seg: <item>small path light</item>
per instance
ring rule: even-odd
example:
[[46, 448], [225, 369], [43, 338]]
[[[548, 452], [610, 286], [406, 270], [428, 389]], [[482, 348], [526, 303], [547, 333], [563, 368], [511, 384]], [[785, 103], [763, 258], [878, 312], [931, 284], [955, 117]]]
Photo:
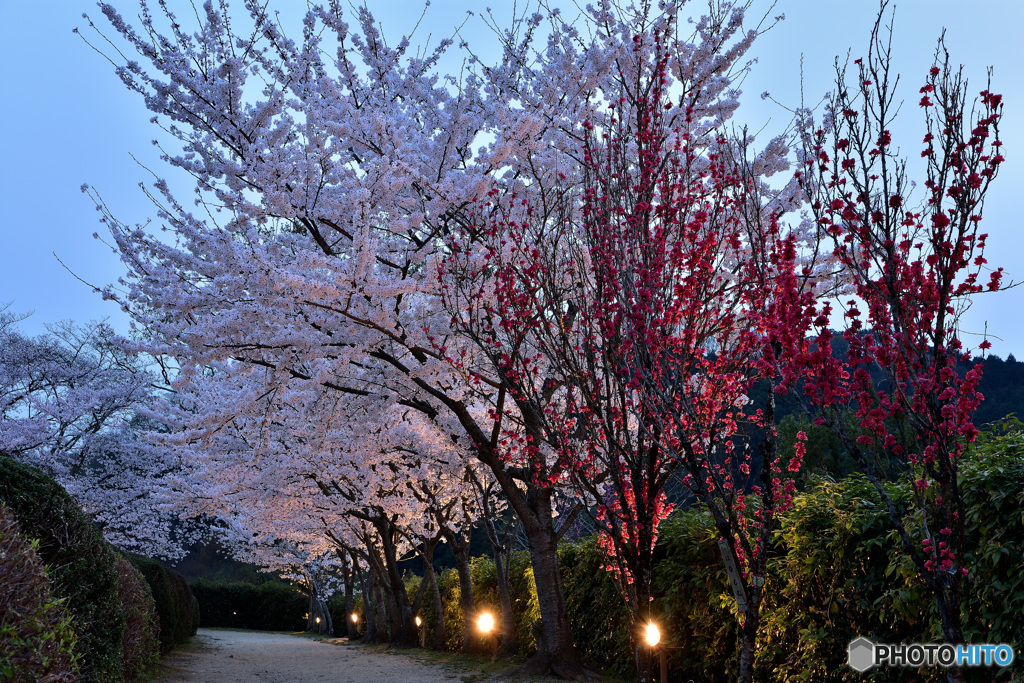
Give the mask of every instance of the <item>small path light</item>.
[[495, 624], [494, 617], [488, 612], [483, 612], [478, 616], [477, 625], [478, 629], [485, 635], [490, 634], [494, 629]]
[[660, 677], [661, 683], [667, 683], [667, 653], [664, 647], [658, 648], [661, 638], [660, 630], [653, 622], [649, 622], [645, 630], [645, 639], [653, 654], [654, 650], [657, 649], [659, 653], [660, 665]]
[[317, 633], [320, 635], [321, 631], [320, 627], [321, 619], [318, 615], [316, 618], [317, 629]]
[[493, 636], [494, 658], [497, 658], [498, 651], [499, 635], [495, 629], [495, 620], [492, 614], [488, 612], [481, 612], [478, 617], [477, 622], [477, 627], [485, 637], [489, 636]]
[[415, 618], [415, 623], [419, 633], [421, 646], [425, 648], [425, 631], [421, 617], [417, 615]]
[[649, 646], [653, 648], [653, 647], [657, 646], [660, 641], [660, 631], [655, 624], [652, 622], [647, 625], [645, 633], [645, 638]]

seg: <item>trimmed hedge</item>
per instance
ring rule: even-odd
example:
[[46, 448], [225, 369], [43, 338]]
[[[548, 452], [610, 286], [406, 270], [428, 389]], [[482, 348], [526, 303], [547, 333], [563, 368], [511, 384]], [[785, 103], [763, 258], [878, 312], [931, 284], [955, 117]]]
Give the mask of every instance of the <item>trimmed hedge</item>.
[[182, 644], [195, 634], [199, 624], [199, 606], [184, 576], [153, 559], [128, 553], [124, 553], [130, 562], [139, 570], [149, 587], [155, 603], [155, 609], [159, 622], [158, 634], [161, 654], [166, 654], [177, 645]]
[[191, 589], [198, 602], [203, 627], [223, 627], [262, 630], [301, 631], [305, 629], [308, 606], [308, 597], [292, 586], [279, 582], [271, 581], [258, 585], [240, 582], [224, 583], [213, 583], [199, 579], [191, 582]]
[[50, 571], [54, 594], [66, 600], [66, 607], [73, 617], [80, 663], [81, 681], [122, 681], [121, 643], [126, 619], [121, 610], [115, 552], [69, 494], [53, 480], [34, 468], [16, 462], [10, 457], [0, 456], [0, 498], [17, 519], [25, 537], [38, 540], [37, 553]]
[[122, 610], [126, 618], [126, 624], [121, 643], [121, 650], [123, 674], [126, 681], [133, 681], [142, 679], [153, 669], [159, 660], [160, 651], [157, 633], [159, 626], [151, 590], [142, 575], [125, 557], [118, 555], [115, 560], [119, 578], [119, 590], [122, 602]]
[[36, 550], [39, 542], [26, 540], [21, 534], [18, 523], [4, 505], [0, 503], [0, 575], [3, 579], [0, 585], [0, 681], [27, 683], [44, 680], [59, 683], [77, 681], [78, 657], [75, 651], [76, 638], [71, 624], [72, 616], [65, 608], [63, 601], [54, 597], [50, 581]]

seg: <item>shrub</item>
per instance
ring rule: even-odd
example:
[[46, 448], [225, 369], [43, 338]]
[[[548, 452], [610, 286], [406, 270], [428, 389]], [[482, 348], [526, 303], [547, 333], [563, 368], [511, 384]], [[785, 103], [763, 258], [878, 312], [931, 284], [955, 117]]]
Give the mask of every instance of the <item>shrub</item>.
[[[336, 636], [342, 637], [346, 635], [349, 621], [352, 615], [346, 612], [345, 596], [343, 592], [334, 593], [328, 600], [327, 606], [331, 616]], [[362, 634], [365, 630], [365, 609], [360, 595], [354, 595], [354, 612], [359, 615], [358, 630]], [[426, 623], [432, 622], [433, 617], [432, 605], [428, 611], [426, 600], [430, 597], [428, 593], [421, 608], [421, 615]]]
[[116, 559], [116, 567], [119, 579], [119, 591], [126, 623], [121, 643], [122, 666], [125, 680], [132, 681], [142, 678], [150, 672], [158, 661], [160, 653], [158, 635], [159, 623], [151, 590], [140, 572], [125, 557], [118, 555]]
[[50, 581], [36, 550], [38, 543], [21, 537], [18, 523], [4, 505], [0, 504], [0, 576], [4, 577], [0, 590], [0, 681], [24, 682], [47, 681], [54, 683], [77, 680], [77, 656], [74, 651], [76, 639], [71, 625], [72, 617], [61, 600], [54, 597]]
[[16, 462], [10, 457], [0, 456], [0, 498], [18, 521], [24, 537], [38, 539], [37, 553], [50, 572], [54, 596], [66, 599], [65, 606], [72, 615], [77, 641], [76, 649], [81, 656], [80, 670], [82, 681], [117, 681], [122, 679], [120, 645], [126, 621], [121, 611], [114, 549], [103, 540], [99, 531], [82, 512], [77, 504], [61, 486], [36, 469]]
[[[537, 648], [532, 627], [541, 618], [531, 564], [527, 552], [514, 552], [509, 569], [510, 592], [515, 630], [517, 653], [528, 656]], [[461, 602], [461, 591], [457, 570], [452, 569], [438, 573], [439, 588], [444, 606], [445, 633], [446, 649], [456, 651], [461, 648], [464, 630]], [[491, 558], [484, 556], [471, 558], [470, 572], [477, 609], [491, 611], [500, 627], [501, 608], [497, 590], [495, 566]], [[428, 590], [420, 611], [428, 628], [426, 639], [431, 643], [433, 618], [433, 598]]]
[[125, 555], [144, 577], [150, 589], [155, 605], [155, 609], [159, 622], [158, 630], [161, 654], [165, 654], [178, 645], [183, 643], [196, 632], [199, 619], [198, 604], [190, 591], [188, 582], [181, 574], [150, 558], [126, 553]]
[[574, 641], [585, 658], [596, 666], [622, 674], [632, 673], [632, 655], [630, 651], [629, 613], [609, 573], [602, 568], [608, 560], [605, 551], [600, 548], [594, 536], [559, 546], [559, 563], [567, 609], [570, 615], [570, 626]]
[[305, 627], [305, 615], [308, 610], [308, 597], [294, 587], [278, 581], [269, 581], [258, 586], [250, 583], [235, 582], [229, 583], [213, 583], [199, 579], [191, 583], [191, 589], [198, 602], [203, 626], [269, 630], [302, 631]]
[[[803, 681], [928, 681], [941, 679], [942, 670], [880, 669], [861, 675], [846, 666], [847, 643], [860, 635], [882, 642], [935, 642], [942, 639], [933, 599], [909, 562], [873, 487], [863, 475], [855, 474], [838, 481], [812, 478], [782, 521], [769, 561], [768, 583], [755, 662], [755, 680], [775, 683]], [[964, 590], [963, 615], [965, 640], [976, 643], [1024, 643], [1024, 574], [1020, 570], [1024, 549], [1024, 434], [1014, 433], [985, 439], [963, 458], [960, 473], [965, 506], [966, 562], [972, 569]], [[672, 680], [725, 680], [735, 676], [737, 643], [735, 603], [717, 548], [717, 534], [707, 512], [693, 509], [675, 512], [661, 527], [654, 571], [654, 610], [663, 628]], [[560, 548], [560, 564], [574, 638], [584, 657], [628, 676], [633, 670], [627, 614], [602, 566], [604, 557], [592, 539], [584, 540]], [[1018, 657], [1008, 671], [967, 670], [967, 680], [1021, 680], [1024, 658]], [[908, 484], [885, 484], [897, 507], [906, 510], [911, 498]]]

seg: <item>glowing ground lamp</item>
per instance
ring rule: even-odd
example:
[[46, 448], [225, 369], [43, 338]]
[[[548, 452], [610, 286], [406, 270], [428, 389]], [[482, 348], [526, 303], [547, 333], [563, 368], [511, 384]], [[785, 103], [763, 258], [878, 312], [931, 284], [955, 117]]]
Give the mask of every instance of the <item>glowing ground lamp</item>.
[[496, 659], [498, 652], [498, 634], [495, 628], [495, 621], [493, 615], [488, 612], [481, 612], [478, 617], [477, 622], [477, 628], [485, 638], [488, 637], [493, 637], [493, 645], [494, 651], [493, 655]]
[[359, 621], [359, 617], [357, 613], [353, 612], [350, 616], [351, 620], [354, 625], [357, 636], [359, 631], [358, 627]]
[[647, 644], [651, 649], [653, 657], [654, 650], [658, 649], [660, 664], [661, 683], [667, 683], [667, 655], [665, 647], [658, 647], [661, 639], [660, 629], [652, 622], [649, 622], [646, 627], [644, 636]]
[[320, 627], [321, 619], [318, 615], [316, 618], [317, 629], [317, 633], [320, 635], [321, 631]]

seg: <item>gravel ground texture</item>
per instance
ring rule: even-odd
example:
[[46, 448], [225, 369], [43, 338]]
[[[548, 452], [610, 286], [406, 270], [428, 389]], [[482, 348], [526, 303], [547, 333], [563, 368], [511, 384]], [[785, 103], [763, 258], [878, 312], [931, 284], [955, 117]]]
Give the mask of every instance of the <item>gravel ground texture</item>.
[[322, 681], [336, 683], [461, 683], [461, 679], [448, 676], [439, 668], [422, 664], [398, 652], [369, 651], [359, 646], [343, 644], [346, 640], [320, 641], [288, 634], [246, 631], [200, 629], [187, 649], [173, 651], [163, 659], [164, 673], [158, 680], [162, 683], [299, 683]]

